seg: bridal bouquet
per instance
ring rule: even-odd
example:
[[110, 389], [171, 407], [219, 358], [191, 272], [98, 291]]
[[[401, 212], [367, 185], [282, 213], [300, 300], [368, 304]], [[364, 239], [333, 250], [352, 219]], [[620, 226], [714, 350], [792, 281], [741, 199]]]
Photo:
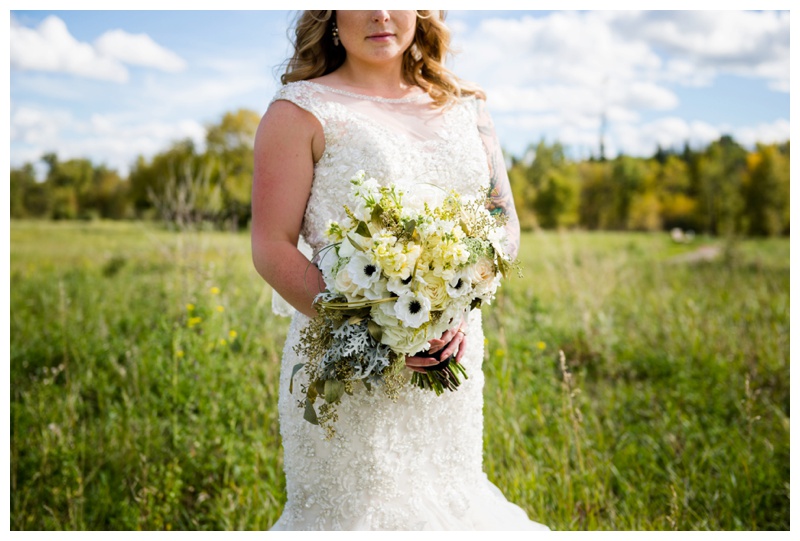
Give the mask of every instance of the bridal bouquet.
[[[308, 360], [294, 367], [292, 379], [301, 367], [308, 375], [308, 383], [301, 388], [305, 398], [299, 401], [307, 421], [324, 426], [329, 437], [333, 434], [332, 423], [337, 419], [336, 408], [345, 393], [352, 394], [355, 383], [360, 381], [369, 389], [378, 384], [394, 399], [406, 380], [403, 376], [406, 355], [424, 354], [431, 339], [438, 338], [455, 325], [466, 312], [493, 298], [501, 276], [507, 275], [513, 263], [504, 250], [504, 217], [490, 214], [485, 199], [461, 197], [457, 192], [425, 185], [406, 195], [394, 185], [383, 187], [360, 170], [351, 181], [351, 206], [343, 206], [347, 218], [343, 223], [331, 222], [326, 232], [331, 243], [316, 255], [327, 288], [314, 299], [318, 314], [303, 331], [295, 352]], [[445, 389], [453, 391], [467, 375], [463, 367], [451, 358], [412, 376], [411, 384], [441, 394]], [[319, 397], [323, 402], [317, 409], [313, 406]]]

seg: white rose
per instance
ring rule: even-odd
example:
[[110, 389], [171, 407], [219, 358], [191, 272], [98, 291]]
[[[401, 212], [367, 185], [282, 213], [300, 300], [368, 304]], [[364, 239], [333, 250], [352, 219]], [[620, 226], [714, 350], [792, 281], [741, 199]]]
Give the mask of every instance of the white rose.
[[436, 186], [428, 184], [417, 184], [413, 190], [409, 191], [404, 198], [403, 205], [405, 208], [422, 212], [426, 202], [430, 208], [433, 209], [441, 206], [447, 194], [445, 190]]
[[450, 297], [448, 293], [447, 282], [443, 279], [436, 276], [432, 273], [427, 273], [419, 280], [422, 286], [420, 292], [429, 299], [432, 310], [439, 310], [443, 308], [448, 301]]
[[495, 274], [494, 265], [492, 261], [485, 257], [481, 257], [476, 262], [465, 269], [467, 271], [470, 282], [477, 288], [484, 282], [486, 282], [494, 278]]
[[411, 355], [428, 349], [428, 333], [422, 330], [414, 329], [398, 326], [383, 327], [383, 334], [380, 342], [387, 345], [395, 351], [402, 354]]
[[335, 278], [333, 284], [336, 292], [343, 294], [350, 300], [351, 300], [358, 287], [353, 281], [346, 265], [340, 269]]

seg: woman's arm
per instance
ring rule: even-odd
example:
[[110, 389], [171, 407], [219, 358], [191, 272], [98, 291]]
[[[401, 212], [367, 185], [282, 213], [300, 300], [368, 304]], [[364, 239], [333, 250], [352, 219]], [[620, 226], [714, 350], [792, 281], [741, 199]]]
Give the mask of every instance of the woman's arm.
[[312, 306], [313, 298], [325, 287], [320, 272], [296, 247], [313, 177], [314, 164], [324, 151], [324, 136], [321, 125], [312, 114], [287, 101], [278, 100], [271, 105], [260, 122], [254, 142], [254, 169], [252, 203], [251, 240], [253, 263], [259, 274], [290, 304], [310, 318], [317, 314]]
[[507, 252], [513, 259], [517, 256], [520, 240], [520, 227], [514, 204], [513, 197], [502, 151], [490, 116], [486, 107], [485, 101], [477, 98], [478, 110], [477, 127], [483, 142], [489, 164], [490, 180], [489, 204], [488, 209], [493, 213], [501, 213], [507, 216], [508, 220], [505, 227], [507, 234]]

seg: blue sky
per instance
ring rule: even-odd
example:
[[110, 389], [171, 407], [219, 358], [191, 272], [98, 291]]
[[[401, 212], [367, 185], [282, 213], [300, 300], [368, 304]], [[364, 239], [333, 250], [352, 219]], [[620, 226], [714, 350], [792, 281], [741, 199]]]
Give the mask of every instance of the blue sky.
[[[611, 11], [449, 11], [447, 20], [457, 54], [449, 64], [459, 75], [484, 87], [503, 148], [520, 157], [537, 140], [560, 141], [579, 159], [597, 153], [601, 116], [607, 117], [606, 154], [650, 155], [657, 145], [682, 147], [684, 140], [698, 147], [728, 132], [745, 145], [786, 140], [789, 136], [789, 12]], [[126, 173], [138, 154], [149, 156], [167, 147], [172, 140], [188, 137], [202, 143], [206, 124], [217, 122], [224, 112], [244, 107], [263, 113], [278, 85], [276, 69], [289, 53], [287, 31], [293, 11], [11, 11], [10, 91], [11, 165], [37, 160], [43, 152], [56, 151], [61, 158], [88, 157]]]

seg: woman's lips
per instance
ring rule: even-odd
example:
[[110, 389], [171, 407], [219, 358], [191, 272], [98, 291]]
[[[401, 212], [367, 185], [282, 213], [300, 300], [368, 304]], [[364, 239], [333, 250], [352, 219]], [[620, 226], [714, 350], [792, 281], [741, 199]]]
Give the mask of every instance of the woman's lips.
[[367, 36], [367, 39], [377, 41], [386, 41], [388, 40], [394, 36], [394, 34], [390, 33], [378, 33]]

